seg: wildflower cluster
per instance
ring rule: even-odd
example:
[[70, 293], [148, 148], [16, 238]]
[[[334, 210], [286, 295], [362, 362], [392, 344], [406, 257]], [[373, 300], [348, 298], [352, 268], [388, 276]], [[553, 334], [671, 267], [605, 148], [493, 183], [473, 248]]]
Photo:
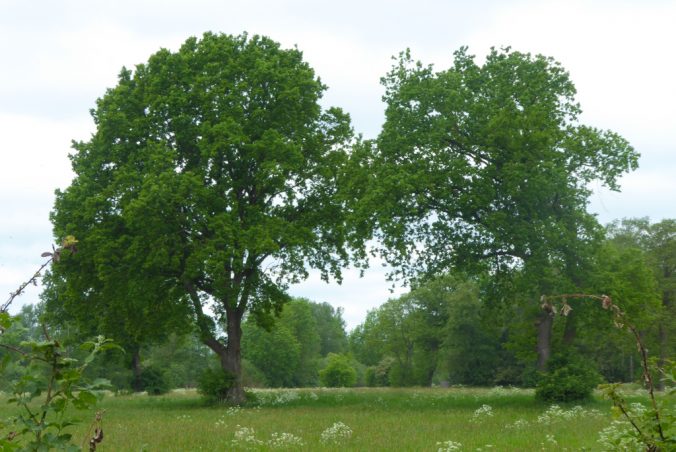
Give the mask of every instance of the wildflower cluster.
[[546, 437], [546, 442], [551, 445], [554, 446], [558, 445], [558, 443], [553, 434], [547, 434]]
[[234, 437], [231, 443], [234, 447], [253, 448], [259, 446], [266, 446], [271, 449], [292, 448], [305, 446], [302, 438], [293, 434], [284, 432], [280, 433], [275, 432], [271, 434], [271, 437], [267, 442], [256, 438], [255, 429], [238, 425], [237, 425], [235, 430]]
[[437, 452], [450, 452], [457, 451], [461, 450], [462, 446], [462, 444], [458, 442], [449, 440], [450, 441], [438, 442], [437, 443]]
[[349, 426], [341, 422], [336, 422], [330, 427], [324, 430], [321, 434], [321, 444], [340, 444], [350, 439], [352, 435], [352, 431]]
[[272, 448], [300, 447], [304, 445], [303, 439], [299, 437], [290, 433], [280, 433], [274, 432], [271, 436], [270, 440], [267, 441], [267, 445]]
[[592, 417], [598, 417], [603, 415], [596, 409], [586, 410], [579, 405], [575, 406], [569, 410], [565, 410], [557, 405], [551, 405], [542, 415], [538, 416], [537, 422], [540, 424], [549, 425], [561, 421], [569, 421], [577, 418]]
[[291, 402], [301, 399], [301, 395], [299, 391], [295, 390], [287, 389], [285, 390], [258, 390], [252, 391], [255, 395], [260, 405], [265, 406], [280, 406], [289, 404]]
[[241, 407], [237, 406], [231, 406], [226, 410], [225, 415], [230, 416], [234, 416], [240, 413], [241, 409]]
[[632, 427], [628, 421], [613, 420], [611, 425], [600, 431], [598, 441], [603, 451], [615, 451], [619, 450], [626, 451], [635, 451], [637, 452], [645, 450], [644, 446], [634, 434]]
[[505, 426], [505, 428], [510, 429], [520, 430], [528, 427], [531, 424], [526, 419], [520, 418], [518, 419], [512, 423]]
[[490, 389], [488, 395], [491, 397], [496, 397], [494, 396], [501, 397], [510, 396], [516, 393], [523, 392], [523, 390], [511, 386], [509, 387], [505, 387], [498, 385]]
[[475, 423], [483, 421], [486, 417], [492, 417], [493, 415], [492, 406], [484, 404], [475, 411], [470, 421]]
[[235, 430], [234, 437], [232, 441], [232, 446], [238, 446], [251, 447], [261, 445], [264, 443], [255, 437], [255, 431], [253, 428], [245, 427], [237, 425]]
[[227, 425], [224, 416], [222, 416], [213, 424], [217, 427], [227, 427]]

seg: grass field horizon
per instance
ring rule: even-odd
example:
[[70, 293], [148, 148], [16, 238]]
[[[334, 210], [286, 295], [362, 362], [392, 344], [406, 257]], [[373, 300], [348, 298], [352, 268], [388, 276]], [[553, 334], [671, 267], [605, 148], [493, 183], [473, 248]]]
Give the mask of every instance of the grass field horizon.
[[[103, 415], [104, 440], [97, 451], [194, 451], [258, 450], [339, 451], [438, 451], [457, 450], [480, 451], [555, 451], [605, 450], [599, 443], [599, 432], [612, 424], [611, 403], [596, 396], [584, 403], [552, 405], [535, 400], [532, 390], [500, 387], [490, 388], [453, 387], [449, 388], [353, 388], [253, 389], [259, 403], [249, 407], [233, 407], [219, 404], [207, 405], [195, 390], [176, 390], [161, 396], [148, 396], [144, 394], [107, 395], [100, 404]], [[83, 422], [71, 431], [77, 439], [86, 437], [88, 413], [82, 412]], [[3, 401], [0, 405], [0, 417], [9, 416], [14, 408]], [[633, 402], [648, 402], [642, 391], [635, 390], [631, 398]]]

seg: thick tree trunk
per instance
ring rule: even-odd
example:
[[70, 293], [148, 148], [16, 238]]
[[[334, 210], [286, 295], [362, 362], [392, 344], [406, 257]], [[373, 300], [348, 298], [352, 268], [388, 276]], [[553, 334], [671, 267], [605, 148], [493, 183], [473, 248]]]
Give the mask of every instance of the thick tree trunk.
[[241, 404], [245, 402], [245, 396], [242, 384], [241, 353], [241, 341], [242, 333], [241, 324], [242, 316], [236, 312], [227, 314], [227, 336], [228, 340], [225, 354], [220, 356], [222, 368], [234, 377], [233, 385], [228, 392], [227, 399], [229, 403], [236, 404]]
[[536, 322], [537, 332], [537, 342], [536, 346], [537, 352], [537, 370], [544, 372], [547, 368], [547, 363], [551, 355], [551, 343], [554, 314], [550, 309], [543, 308]]
[[223, 371], [230, 375], [234, 378], [232, 387], [228, 390], [225, 401], [231, 404], [239, 405], [245, 402], [245, 396], [242, 384], [241, 359], [241, 341], [242, 333], [241, 324], [246, 305], [245, 301], [248, 297], [248, 288], [244, 287], [244, 292], [237, 307], [233, 307], [225, 301], [223, 303], [226, 313], [227, 326], [226, 324], [227, 343], [225, 345], [214, 336], [210, 326], [210, 319], [203, 312], [200, 299], [194, 287], [189, 281], [186, 285], [194, 307], [202, 342], [210, 348], [219, 358]]

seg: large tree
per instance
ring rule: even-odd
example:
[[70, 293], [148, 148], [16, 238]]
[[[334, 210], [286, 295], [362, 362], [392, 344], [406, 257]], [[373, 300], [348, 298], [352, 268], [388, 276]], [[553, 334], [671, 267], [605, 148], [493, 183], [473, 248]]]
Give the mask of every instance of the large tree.
[[[386, 121], [369, 158], [373, 168], [363, 215], [375, 214], [384, 257], [405, 276], [437, 273], [456, 267], [471, 272], [489, 270], [496, 278], [519, 270], [519, 278], [530, 286], [531, 306], [538, 306], [539, 295], [569, 290], [581, 280], [590, 245], [602, 235], [597, 220], [586, 211], [590, 183], [594, 180], [616, 191], [620, 175], [637, 167], [637, 152], [618, 134], [596, 129], [579, 123], [580, 106], [575, 102], [575, 88], [566, 71], [551, 58], [493, 48], [481, 65], [463, 48], [456, 52], [452, 67], [441, 72], [414, 60], [405, 51], [384, 79], [386, 108]], [[550, 352], [552, 313], [543, 312], [538, 318], [539, 365], [542, 369]]]
[[[155, 295], [146, 298], [150, 312], [163, 303], [189, 306], [203, 342], [219, 356], [222, 368], [236, 378], [228, 397], [233, 402], [242, 402], [240, 341], [242, 318], [247, 312], [261, 320], [287, 302], [286, 284], [307, 277], [306, 265], [319, 270], [324, 278], [339, 277], [341, 268], [354, 256], [363, 257], [360, 240], [345, 221], [350, 209], [339, 189], [352, 136], [349, 117], [338, 108], [322, 109], [318, 103], [325, 88], [297, 49], [283, 49], [268, 37], [205, 34], [201, 39], [189, 38], [176, 53], [163, 48], [133, 70], [122, 69], [117, 86], [107, 91], [92, 112], [97, 129], [89, 141], [75, 143], [72, 164], [76, 177], [66, 190], [58, 193], [52, 217], [56, 236], [75, 235], [80, 241], [80, 253], [58, 265], [68, 285], [72, 282], [84, 297], [107, 281], [123, 294], [129, 281]], [[83, 277], [77, 275], [83, 265], [89, 266]]]

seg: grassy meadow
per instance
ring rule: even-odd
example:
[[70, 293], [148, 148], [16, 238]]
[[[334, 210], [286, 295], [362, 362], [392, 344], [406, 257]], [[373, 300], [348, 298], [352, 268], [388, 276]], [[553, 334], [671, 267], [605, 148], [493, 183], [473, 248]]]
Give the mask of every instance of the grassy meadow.
[[[257, 450], [332, 451], [437, 451], [455, 450], [480, 451], [601, 450], [598, 433], [612, 423], [609, 403], [596, 398], [580, 407], [565, 405], [555, 407], [535, 401], [531, 390], [499, 388], [488, 389], [455, 388], [365, 389], [300, 389], [256, 390], [257, 406], [244, 408], [222, 406], [206, 406], [198, 394], [191, 390], [180, 390], [164, 396], [130, 395], [105, 397], [99, 407], [104, 410], [103, 426], [105, 437], [98, 451], [200, 451]], [[72, 431], [76, 438], [86, 438], [87, 426], [84, 422]], [[12, 406], [0, 402], [0, 417], [11, 415]]]

